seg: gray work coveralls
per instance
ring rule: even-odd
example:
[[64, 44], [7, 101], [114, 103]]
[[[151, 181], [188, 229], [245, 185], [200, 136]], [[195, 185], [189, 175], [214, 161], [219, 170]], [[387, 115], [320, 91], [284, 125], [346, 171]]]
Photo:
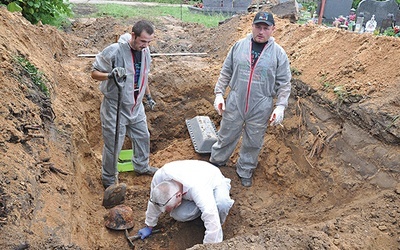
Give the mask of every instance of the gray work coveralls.
[[[149, 162], [150, 146], [150, 135], [148, 130], [146, 117], [142, 101], [148, 82], [151, 60], [149, 48], [142, 49], [142, 61], [139, 82], [139, 91], [136, 101], [134, 97], [134, 78], [135, 74], [134, 65], [134, 58], [129, 43], [123, 43], [115, 43], [109, 46], [96, 56], [95, 62], [93, 64], [93, 69], [103, 72], [111, 72], [114, 67], [125, 67], [127, 76], [123, 84], [121, 96], [122, 100], [120, 108], [121, 113], [120, 117], [119, 138], [118, 153], [120, 151], [124, 142], [125, 133], [131, 139], [133, 152], [134, 152], [132, 161], [136, 172], [142, 173], [147, 171]], [[115, 128], [117, 109], [118, 89], [113, 79], [101, 81], [100, 89], [104, 96], [101, 106], [100, 111], [104, 144], [102, 156], [102, 177], [103, 185], [107, 186], [115, 183], [118, 173], [117, 167], [113, 160], [115, 136]]]
[[264, 141], [264, 137], [268, 122], [274, 106], [273, 99], [276, 95], [277, 99], [275, 105], [280, 105], [287, 106], [291, 90], [291, 77], [290, 64], [286, 53], [282, 47], [276, 43], [274, 38], [270, 37], [259, 58], [253, 68], [251, 66], [251, 59], [252, 34], [235, 43], [224, 62], [218, 81], [213, 92], [225, 94], [226, 89], [229, 85], [230, 91], [227, 97], [225, 111], [223, 112], [217, 141], [212, 147], [210, 161], [219, 165], [224, 165], [232, 154], [242, 134], [242, 143], [239, 154], [239, 158], [236, 165], [236, 172], [241, 177], [250, 178], [258, 162], [258, 156]]

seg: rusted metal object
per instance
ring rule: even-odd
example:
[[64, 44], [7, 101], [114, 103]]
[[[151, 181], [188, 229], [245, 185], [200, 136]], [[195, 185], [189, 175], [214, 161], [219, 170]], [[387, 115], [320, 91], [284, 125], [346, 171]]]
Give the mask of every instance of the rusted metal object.
[[134, 227], [134, 220], [133, 211], [129, 206], [122, 204], [114, 207], [109, 210], [108, 213], [104, 216], [105, 222], [105, 226], [110, 229], [115, 230], [126, 230]]

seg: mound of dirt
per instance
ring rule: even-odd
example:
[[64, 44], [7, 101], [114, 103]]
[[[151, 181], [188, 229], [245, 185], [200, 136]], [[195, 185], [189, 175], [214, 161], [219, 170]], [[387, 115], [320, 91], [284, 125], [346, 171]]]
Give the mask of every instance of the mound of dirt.
[[[204, 227], [200, 219], [185, 223], [176, 222], [167, 215], [161, 217], [158, 226], [164, 231], [134, 245], [139, 249], [398, 249], [400, 239], [400, 191], [399, 178], [400, 146], [399, 111], [400, 104], [399, 39], [354, 33], [332, 28], [292, 24], [288, 21], [278, 19], [274, 37], [286, 50], [290, 58], [293, 76], [290, 104], [285, 114], [284, 127], [270, 127], [267, 133], [252, 188], [243, 188], [235, 173], [236, 151], [222, 171], [232, 182], [231, 194], [235, 203], [223, 227], [225, 240], [219, 244], [202, 245]], [[131, 29], [134, 19], [117, 20], [112, 18], [76, 19], [68, 30], [61, 31], [49, 26], [33, 26], [20, 15], [0, 7], [0, 57], [2, 85], [0, 105], [0, 228], [2, 249], [127, 249], [128, 245], [123, 232], [109, 230], [104, 225], [105, 208], [101, 206], [103, 191], [100, 178], [102, 140], [99, 110], [102, 97], [97, 82], [89, 77], [93, 58], [78, 57], [79, 54], [94, 54], [115, 41], [119, 35]], [[230, 45], [250, 32], [253, 14], [234, 16], [216, 28], [208, 29], [200, 25], [184, 23], [171, 17], [158, 17], [152, 21], [156, 24], [156, 39], [151, 46], [152, 53], [205, 52], [208, 56], [154, 56], [150, 78], [152, 95], [157, 103], [155, 111], [146, 110], [151, 138], [151, 165], [159, 167], [172, 160], [191, 159], [208, 160], [209, 155], [195, 153], [184, 120], [205, 114], [218, 126], [220, 118], [213, 109], [213, 88]], [[128, 185], [126, 204], [134, 210], [135, 225], [130, 234], [134, 234], [143, 226], [151, 178], [124, 171], [119, 178]], [[43, 74], [48, 93], [33, 82], [35, 74], [20, 64], [26, 60]], [[129, 148], [131, 143], [127, 140], [124, 147]]]

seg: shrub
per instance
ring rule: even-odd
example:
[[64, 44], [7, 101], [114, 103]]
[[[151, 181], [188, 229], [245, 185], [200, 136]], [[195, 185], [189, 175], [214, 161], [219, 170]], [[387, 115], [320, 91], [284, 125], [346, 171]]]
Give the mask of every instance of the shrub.
[[7, 5], [7, 9], [12, 12], [16, 11], [20, 11], [25, 18], [33, 24], [40, 22], [44, 24], [57, 25], [60, 21], [65, 19], [64, 16], [72, 16], [72, 10], [70, 4], [66, 3], [62, 0], [0, 0], [0, 3]]

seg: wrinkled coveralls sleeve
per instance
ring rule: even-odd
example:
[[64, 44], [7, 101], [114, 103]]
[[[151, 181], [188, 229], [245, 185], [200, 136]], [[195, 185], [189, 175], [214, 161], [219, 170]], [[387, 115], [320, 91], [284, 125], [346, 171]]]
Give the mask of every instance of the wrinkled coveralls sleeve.
[[215, 243], [222, 242], [223, 238], [223, 233], [221, 225], [218, 211], [216, 203], [214, 198], [213, 189], [207, 187], [193, 189], [193, 200], [201, 211], [201, 219], [203, 220], [205, 228], [205, 235], [202, 243]]
[[96, 70], [101, 72], [108, 73], [112, 71], [113, 62], [115, 62], [115, 56], [117, 53], [119, 46], [119, 45], [115, 43], [105, 48], [101, 53], [97, 54], [94, 62], [92, 66], [92, 70]]
[[[119, 49], [120, 47], [118, 43], [114, 43], [104, 49], [101, 53], [97, 54], [94, 62], [91, 69], [106, 73], [110, 73], [115, 66], [118, 55], [122, 58], [119, 54]], [[117, 100], [117, 88], [115, 84], [113, 84], [114, 80], [112, 79], [102, 80], [99, 86], [100, 91], [102, 92], [105, 97], [110, 99]]]
[[[148, 203], [146, 212], [146, 216], [145, 223], [147, 226], [154, 227], [157, 225], [159, 216], [161, 215], [162, 211], [159, 207], [154, 204], [149, 200]], [[165, 180], [172, 180], [165, 173], [161, 167], [154, 175], [151, 184], [151, 191], [152, 191], [154, 187], [160, 183]]]
[[226, 89], [230, 82], [232, 77], [233, 69], [233, 54], [238, 42], [235, 43], [235, 44], [230, 50], [224, 62], [216, 85], [214, 91], [215, 94], [220, 93], [225, 94]]
[[278, 56], [278, 63], [276, 73], [275, 87], [275, 91], [277, 98], [275, 106], [281, 105], [287, 107], [288, 103], [288, 101], [291, 91], [291, 76], [290, 65], [288, 57], [286, 53], [282, 47], [278, 45], [279, 50], [277, 54]]

